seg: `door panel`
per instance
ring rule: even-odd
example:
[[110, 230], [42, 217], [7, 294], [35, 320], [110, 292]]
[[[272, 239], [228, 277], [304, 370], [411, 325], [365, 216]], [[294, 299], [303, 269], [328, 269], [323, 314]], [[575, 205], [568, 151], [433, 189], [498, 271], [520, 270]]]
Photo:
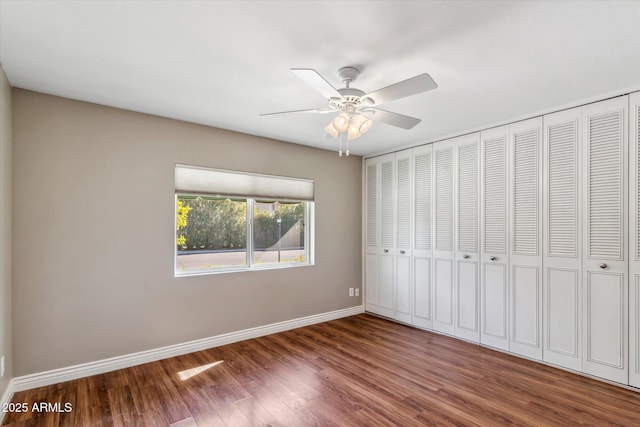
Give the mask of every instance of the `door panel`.
[[378, 313], [378, 255], [375, 253], [371, 254], [367, 252], [365, 260], [366, 270], [365, 276], [366, 286], [365, 299], [366, 305], [365, 309], [370, 312], [374, 313]]
[[541, 349], [541, 333], [538, 320], [540, 316], [542, 304], [541, 297], [541, 287], [540, 270], [538, 267], [513, 265], [512, 270], [512, 277], [517, 286], [514, 286], [512, 295], [513, 301], [513, 335], [512, 341], [513, 346], [520, 346], [520, 353], [526, 353], [530, 355], [537, 355]]
[[411, 321], [411, 305], [410, 296], [411, 292], [410, 288], [411, 276], [411, 259], [409, 256], [397, 255], [396, 258], [396, 292], [395, 311], [394, 318], [403, 322], [410, 323]]
[[379, 157], [380, 167], [380, 185], [381, 189], [380, 194], [380, 235], [379, 258], [379, 281], [378, 285], [379, 305], [379, 309], [378, 314], [389, 317], [393, 317], [394, 311], [394, 297], [393, 293], [394, 269], [394, 249], [395, 243], [394, 239], [395, 231], [394, 211], [395, 203], [395, 154]]
[[413, 324], [423, 327], [432, 328], [431, 315], [431, 290], [429, 285], [431, 281], [431, 258], [414, 257], [414, 278], [415, 282]]
[[479, 280], [479, 258], [480, 254], [479, 229], [479, 192], [480, 164], [479, 159], [480, 137], [478, 133], [456, 138], [454, 185], [456, 202], [454, 207], [456, 222], [455, 232], [456, 250], [456, 275], [454, 279], [456, 286], [454, 291], [455, 309], [455, 335], [470, 341], [479, 342], [480, 336], [479, 295], [480, 291]]
[[366, 159], [365, 167], [366, 167], [365, 185], [366, 189], [366, 214], [365, 219], [366, 223], [365, 228], [366, 232], [365, 257], [365, 283], [364, 290], [365, 310], [374, 313], [379, 313], [379, 296], [378, 292], [379, 280], [379, 262], [378, 258], [379, 224], [379, 183], [379, 158]]
[[[508, 313], [508, 298], [507, 275], [506, 266], [503, 264], [486, 264], [482, 266], [484, 270], [483, 281], [484, 282], [482, 299], [484, 302], [483, 319], [482, 342], [491, 345], [494, 343], [508, 343], [508, 333], [507, 329]], [[498, 340], [492, 340], [493, 337]]]
[[378, 314], [388, 317], [393, 317], [394, 312], [393, 291], [392, 285], [394, 274], [393, 266], [394, 256], [390, 253], [382, 253], [379, 257], [379, 305], [379, 310]]
[[539, 117], [510, 125], [509, 137], [510, 147], [509, 195], [510, 215], [510, 302], [510, 318], [511, 322], [509, 350], [514, 353], [538, 360], [542, 360], [542, 318], [543, 297], [542, 270], [542, 139], [542, 118]]
[[433, 205], [432, 196], [433, 169], [432, 164], [432, 145], [413, 148], [413, 190], [414, 194], [413, 221], [414, 228], [413, 251], [413, 312], [412, 323], [417, 326], [429, 329], [433, 328], [431, 287], [432, 279], [432, 229], [433, 225], [432, 216]]
[[442, 142], [432, 144], [433, 151], [434, 211], [434, 236], [433, 257], [434, 261], [433, 280], [433, 329], [437, 331], [449, 334], [454, 333], [454, 236], [454, 143], [450, 140]]
[[585, 250], [583, 266], [584, 306], [583, 350], [584, 354], [583, 368], [584, 372], [618, 382], [628, 383], [628, 318], [627, 193], [627, 152], [627, 117], [628, 97], [624, 96], [584, 106], [583, 114], [585, 143], [584, 143], [586, 165], [583, 182], [584, 202], [583, 206], [584, 218]]
[[509, 325], [509, 277], [507, 273], [508, 266], [509, 198], [508, 182], [509, 150], [508, 142], [509, 136], [509, 125], [481, 132], [481, 139], [481, 269], [481, 333], [480, 340], [483, 344], [509, 351], [509, 339], [508, 335]]
[[434, 276], [435, 292], [434, 329], [446, 333], [453, 334], [454, 330], [453, 315], [453, 261], [449, 259], [440, 259], [436, 258], [434, 262], [435, 263]]
[[411, 256], [412, 224], [412, 150], [408, 149], [395, 154], [396, 184], [395, 206], [396, 220], [396, 242], [394, 254], [395, 263], [394, 300], [394, 319], [404, 322], [411, 323]]
[[586, 300], [586, 341], [586, 349], [585, 353], [586, 359], [591, 362], [606, 365], [623, 370], [624, 366], [624, 353], [626, 349], [623, 336], [624, 308], [622, 302], [625, 289], [624, 282], [624, 275], [613, 273], [604, 273], [594, 272], [587, 275], [585, 296]]
[[546, 361], [580, 371], [582, 366], [580, 355], [580, 334], [581, 330], [580, 319], [580, 294], [579, 283], [580, 271], [567, 269], [547, 268], [548, 275], [547, 279], [546, 312], [546, 341], [544, 357]]
[[631, 122], [631, 132], [629, 136], [629, 184], [629, 249], [629, 305], [630, 311], [629, 315], [630, 359], [629, 384], [635, 387], [640, 387], [640, 91], [629, 95], [629, 115]]
[[477, 272], [478, 263], [474, 262], [458, 261], [457, 302], [456, 306], [457, 320], [456, 329], [464, 329], [465, 331], [456, 330], [456, 335], [461, 335], [468, 331], [474, 334], [473, 336], [477, 335], [478, 329], [478, 317], [477, 313], [478, 305], [478, 288], [477, 284], [478, 270]]
[[581, 331], [582, 315], [582, 247], [581, 184], [582, 176], [581, 131], [582, 109], [576, 108], [544, 116], [543, 152], [544, 164], [544, 265], [543, 283], [544, 303], [543, 308], [544, 338], [543, 359], [548, 362], [579, 371], [582, 369]]

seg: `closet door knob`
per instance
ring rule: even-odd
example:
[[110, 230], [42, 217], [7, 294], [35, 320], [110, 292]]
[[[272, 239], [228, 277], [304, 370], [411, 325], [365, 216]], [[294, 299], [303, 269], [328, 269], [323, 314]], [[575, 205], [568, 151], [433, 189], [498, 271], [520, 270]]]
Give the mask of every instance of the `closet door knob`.
[[496, 261], [497, 259], [497, 257], [495, 256], [491, 256], [490, 259], [492, 261]]
[[607, 264], [605, 263], [603, 263], [598, 266], [602, 269], [606, 269], [607, 268]]
[[383, 253], [387, 253], [390, 251], [387, 249], [382, 250], [385, 252]]
[[464, 259], [468, 259], [471, 257], [467, 254], [464, 254], [463, 257]]
[[407, 252], [405, 250], [401, 250], [400, 253], [400, 254], [404, 254]]

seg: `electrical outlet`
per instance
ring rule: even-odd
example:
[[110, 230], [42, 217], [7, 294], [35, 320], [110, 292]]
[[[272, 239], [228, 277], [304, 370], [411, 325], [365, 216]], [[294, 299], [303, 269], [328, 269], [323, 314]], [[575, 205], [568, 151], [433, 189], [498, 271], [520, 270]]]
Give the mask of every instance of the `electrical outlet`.
[[0, 378], [3, 377], [4, 377], [5, 369], [5, 356], [3, 355], [0, 359]]
[[354, 288], [349, 288], [349, 297], [353, 297], [354, 295]]
[[355, 288], [355, 295], [356, 297], [360, 296], [360, 290], [359, 288]]

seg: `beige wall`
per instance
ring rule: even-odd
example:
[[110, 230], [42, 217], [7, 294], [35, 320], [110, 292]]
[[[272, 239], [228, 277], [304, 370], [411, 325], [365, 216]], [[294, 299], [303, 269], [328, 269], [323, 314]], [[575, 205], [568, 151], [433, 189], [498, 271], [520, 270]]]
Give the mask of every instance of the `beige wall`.
[[[339, 158], [336, 153], [27, 91], [14, 89], [13, 105], [14, 169], [13, 300], [14, 374], [18, 376], [145, 350], [291, 319], [361, 305], [360, 298], [347, 297], [347, 288], [361, 285], [361, 157]], [[314, 179], [316, 192], [316, 266], [287, 269], [173, 278], [174, 213], [174, 163], [179, 163]]]
[[0, 380], [0, 397], [4, 395], [12, 374], [12, 359], [11, 306], [12, 297], [11, 266], [11, 202], [12, 126], [11, 88], [2, 67], [0, 65], [0, 356], [5, 355], [5, 375]]

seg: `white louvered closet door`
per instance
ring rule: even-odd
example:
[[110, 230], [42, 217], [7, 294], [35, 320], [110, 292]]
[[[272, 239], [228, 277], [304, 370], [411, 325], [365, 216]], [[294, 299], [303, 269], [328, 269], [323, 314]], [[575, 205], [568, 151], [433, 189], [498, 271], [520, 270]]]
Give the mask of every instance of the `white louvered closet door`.
[[433, 213], [434, 217], [433, 270], [432, 278], [433, 330], [453, 335], [454, 331], [454, 199], [454, 157], [455, 143], [451, 140], [432, 144], [432, 149], [434, 173], [433, 197], [434, 208]]
[[455, 221], [455, 270], [454, 274], [455, 328], [454, 335], [471, 341], [479, 342], [480, 336], [479, 296], [480, 292], [479, 280], [480, 230], [479, 222], [480, 164], [480, 135], [476, 133], [455, 139], [456, 146], [454, 167], [455, 197], [456, 203], [454, 203]]
[[509, 126], [503, 126], [481, 132], [481, 265], [481, 333], [480, 340], [483, 344], [505, 350], [509, 349], [509, 332], [508, 237], [509, 227], [508, 215], [509, 197], [508, 186], [508, 152]]
[[584, 136], [584, 164], [583, 193], [584, 201], [583, 220], [584, 243], [583, 282], [583, 372], [621, 383], [628, 383], [628, 331], [628, 311], [627, 202], [627, 158], [628, 154], [627, 131], [627, 117], [628, 97], [624, 96], [584, 106], [583, 110]]
[[366, 311], [374, 313], [379, 313], [378, 283], [379, 271], [378, 255], [379, 233], [380, 171], [379, 157], [366, 159], [365, 166], [366, 214], [365, 219], [366, 223], [365, 228], [366, 237], [365, 252], [365, 290], [364, 294]]
[[413, 220], [414, 227], [412, 272], [413, 276], [413, 290], [412, 301], [413, 305], [412, 318], [412, 324], [425, 328], [433, 328], [431, 309], [432, 236], [432, 206], [433, 158], [431, 145], [413, 148], [413, 191], [414, 195]]
[[544, 116], [544, 160], [544, 205], [543, 304], [543, 361], [580, 371], [582, 367], [581, 343], [582, 323], [582, 294], [581, 290], [582, 260], [581, 176], [582, 172], [581, 141], [581, 128], [582, 108], [576, 108]]
[[631, 125], [629, 165], [629, 227], [629, 259], [629, 306], [630, 310], [629, 317], [629, 337], [630, 359], [629, 384], [635, 387], [640, 387], [640, 91], [629, 95], [629, 114]]
[[396, 243], [394, 253], [394, 271], [395, 275], [394, 286], [394, 318], [405, 323], [411, 323], [411, 275], [412, 221], [412, 205], [413, 201], [412, 186], [412, 150], [408, 149], [395, 154], [396, 188]]
[[509, 202], [510, 206], [510, 328], [509, 348], [511, 352], [538, 360], [542, 360], [542, 308], [543, 304], [542, 281], [542, 116], [510, 125], [509, 140], [511, 149]]
[[379, 157], [380, 167], [380, 240], [378, 254], [379, 269], [378, 284], [378, 314], [388, 317], [394, 317], [394, 294], [393, 296], [394, 268], [395, 228], [395, 154], [391, 154]]

